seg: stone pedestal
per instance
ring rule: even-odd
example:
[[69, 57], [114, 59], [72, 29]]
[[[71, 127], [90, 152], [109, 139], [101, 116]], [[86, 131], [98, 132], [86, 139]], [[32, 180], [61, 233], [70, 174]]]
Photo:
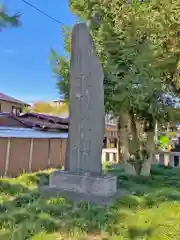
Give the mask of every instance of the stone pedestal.
[[48, 188], [53, 188], [58, 189], [64, 191], [76, 192], [76, 193], [92, 195], [97, 196], [110, 196], [114, 195], [117, 191], [117, 181], [116, 176], [107, 175], [95, 176], [89, 176], [85, 174], [82, 174], [70, 173], [67, 171], [56, 171], [50, 175]]
[[116, 184], [116, 178], [117, 177], [108, 175], [96, 176], [90, 176], [83, 174], [70, 173], [66, 171], [57, 171], [51, 174], [50, 176], [49, 183], [49, 187], [52, 188], [62, 189], [62, 190], [74, 192], [82, 194], [89, 194], [99, 196], [110, 196], [116, 193], [117, 189]]
[[113, 199], [120, 195], [117, 192], [117, 180], [116, 176], [107, 175], [95, 176], [89, 176], [85, 174], [81, 174], [71, 173], [67, 171], [56, 171], [50, 175], [49, 181], [49, 185], [40, 187], [40, 191], [43, 196], [50, 197], [54, 197], [58, 195], [63, 197], [68, 198], [76, 202], [82, 200], [89, 201], [87, 202], [98, 204], [102, 204], [107, 205], [111, 203]]

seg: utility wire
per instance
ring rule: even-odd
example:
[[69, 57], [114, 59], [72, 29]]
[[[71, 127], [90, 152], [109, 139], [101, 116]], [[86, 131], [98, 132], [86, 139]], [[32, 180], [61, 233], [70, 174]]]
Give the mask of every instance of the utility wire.
[[39, 12], [53, 21], [61, 25], [65, 25], [65, 24], [61, 22], [57, 19], [52, 16], [51, 16], [42, 10], [38, 8], [32, 4], [25, 0], [21, 0], [21, 1], [30, 7], [34, 9]]
[[[34, 5], [25, 0], [21, 0], [21, 1], [33, 9], [34, 9], [39, 12], [43, 15], [47, 17], [53, 21], [61, 25], [65, 26], [67, 24], [65, 24], [52, 16], [48, 14]], [[111, 41], [105, 41], [102, 43], [110, 44], [119, 43], [122, 41], [120, 40], [113, 40]], [[140, 1], [142, 0], [138, 0]]]

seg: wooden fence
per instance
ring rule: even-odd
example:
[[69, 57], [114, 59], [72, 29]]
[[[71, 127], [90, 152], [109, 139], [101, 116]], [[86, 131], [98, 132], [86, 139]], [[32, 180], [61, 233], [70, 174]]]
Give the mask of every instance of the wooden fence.
[[66, 148], [67, 143], [67, 139], [39, 138], [21, 138], [9, 137], [5, 138], [5, 137], [0, 138], [0, 176], [16, 176], [24, 172], [32, 172], [49, 168], [56, 168], [61, 166], [65, 164]]

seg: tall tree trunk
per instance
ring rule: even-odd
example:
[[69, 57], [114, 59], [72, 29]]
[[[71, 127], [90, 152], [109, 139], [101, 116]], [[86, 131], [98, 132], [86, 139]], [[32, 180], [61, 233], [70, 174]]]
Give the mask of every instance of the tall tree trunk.
[[128, 142], [128, 115], [126, 114], [122, 114], [118, 119], [118, 127], [117, 125], [118, 131], [118, 150], [119, 162], [125, 162], [129, 159]]
[[148, 132], [147, 133], [147, 142], [146, 149], [148, 153], [148, 155], [149, 155], [147, 159], [146, 158], [144, 162], [143, 162], [141, 171], [141, 175], [145, 176], [149, 176], [150, 175], [151, 167], [153, 161], [154, 153], [154, 129]]
[[131, 122], [130, 126], [130, 130], [132, 137], [131, 141], [129, 141], [129, 152], [132, 156], [133, 157], [129, 163], [131, 166], [131, 174], [134, 175], [139, 175], [140, 173], [141, 168], [140, 155], [140, 143], [138, 134], [139, 132], [137, 128], [135, 116], [132, 110], [130, 113], [130, 118]]
[[[148, 131], [150, 132], [147, 132], [147, 138], [146, 149], [148, 153], [148, 158], [143, 162], [144, 163], [140, 162], [136, 165], [137, 167], [139, 163], [139, 167], [140, 171], [137, 171], [135, 164], [131, 164], [129, 161], [130, 157], [130, 153], [135, 155], [139, 153], [140, 153], [141, 149], [136, 123], [134, 116], [134, 115], [130, 116], [126, 113], [125, 115], [125, 113], [119, 117], [118, 122], [117, 128], [118, 130], [118, 151], [119, 161], [127, 174], [133, 175], [137, 175], [139, 174], [145, 176], [149, 176], [154, 155], [154, 140], [155, 126]], [[131, 144], [129, 144], [129, 134], [128, 123], [130, 119], [131, 121], [131, 131], [132, 137]]]
[[158, 122], [156, 120], [155, 127], [155, 139], [154, 139], [157, 144], [158, 140]]
[[156, 156], [156, 152], [155, 145], [159, 144], [158, 143], [159, 131], [159, 126], [157, 120], [155, 122], [155, 128], [154, 132], [155, 130], [154, 137], [154, 151], [153, 155], [152, 164], [157, 164]]
[[119, 150], [121, 159], [121, 164], [123, 168], [126, 173], [126, 174], [135, 175], [136, 175], [135, 169], [133, 165], [129, 163], [130, 156], [129, 149], [129, 125], [129, 114], [127, 113], [123, 113], [119, 118], [119, 125], [120, 143], [119, 147], [120, 146]]
[[132, 111], [130, 118], [131, 116], [131, 126], [132, 140], [130, 146], [130, 153], [134, 155], [136, 155], [140, 150], [140, 144], [138, 134], [138, 132], [135, 119], [134, 114]]
[[117, 143], [118, 157], [118, 163], [120, 163], [122, 158], [121, 149], [122, 145], [121, 147], [121, 138], [120, 129], [121, 131], [120, 117], [118, 117], [117, 126]]
[[170, 125], [171, 124], [167, 123], [166, 133], [168, 134], [170, 130]]

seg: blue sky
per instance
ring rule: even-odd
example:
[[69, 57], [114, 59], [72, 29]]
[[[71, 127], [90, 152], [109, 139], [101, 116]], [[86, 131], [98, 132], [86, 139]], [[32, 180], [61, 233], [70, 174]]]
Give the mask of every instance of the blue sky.
[[[0, 92], [13, 96], [21, 100], [29, 102], [43, 100], [51, 100], [59, 98], [59, 94], [56, 88], [56, 80], [52, 72], [48, 57], [50, 53], [51, 48], [55, 49], [60, 54], [64, 53], [62, 38], [59, 25], [35, 10], [31, 8], [20, 0], [4, 0], [3, 2], [10, 13], [19, 12], [22, 14], [21, 20], [23, 25], [19, 28], [12, 29], [6, 29], [0, 32]], [[72, 15], [68, 8], [68, 0], [52, 0], [54, 1], [46, 0], [28, 0], [29, 2], [65, 24], [67, 25], [71, 25], [76, 22], [76, 17]]]

